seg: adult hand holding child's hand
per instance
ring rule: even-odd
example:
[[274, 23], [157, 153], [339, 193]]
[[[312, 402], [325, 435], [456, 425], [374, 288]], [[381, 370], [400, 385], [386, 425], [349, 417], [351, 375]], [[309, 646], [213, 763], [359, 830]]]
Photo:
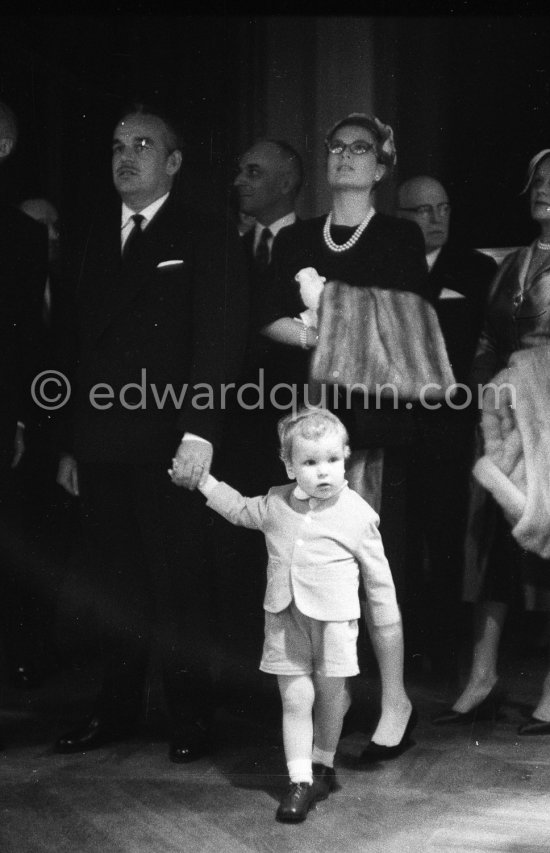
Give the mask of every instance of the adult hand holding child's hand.
[[205, 483], [209, 473], [213, 455], [212, 445], [206, 441], [188, 438], [182, 440], [172, 461], [172, 468], [168, 470], [174, 485], [183, 486], [192, 490]]

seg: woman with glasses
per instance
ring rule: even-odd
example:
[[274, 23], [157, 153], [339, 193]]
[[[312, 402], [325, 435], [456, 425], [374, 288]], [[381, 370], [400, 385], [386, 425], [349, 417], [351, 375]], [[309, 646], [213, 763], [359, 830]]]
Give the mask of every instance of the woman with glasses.
[[[550, 387], [548, 381], [550, 361], [550, 149], [543, 149], [530, 160], [525, 192], [529, 192], [531, 218], [538, 228], [538, 236], [531, 245], [514, 251], [505, 258], [491, 286], [484, 328], [473, 364], [473, 386], [479, 390], [488, 383], [513, 390], [514, 398], [493, 401], [484, 390], [483, 409], [484, 457], [475, 465], [481, 484], [472, 494], [465, 579], [465, 598], [475, 603], [473, 658], [467, 684], [453, 705], [433, 715], [433, 724], [469, 724], [478, 719], [495, 719], [504, 695], [497, 674], [498, 649], [508, 608], [521, 601], [527, 610], [550, 611], [550, 522], [547, 504], [550, 446]], [[543, 682], [542, 694], [532, 716], [517, 729], [520, 735], [550, 735], [550, 669]]]
[[[381, 514], [380, 528], [402, 608], [405, 597], [406, 508], [404, 483], [407, 455], [413, 442], [420, 387], [431, 379], [437, 384], [453, 381], [433, 307], [429, 303], [423, 236], [416, 225], [375, 211], [372, 192], [390, 173], [397, 159], [392, 129], [370, 114], [353, 113], [334, 125], [326, 136], [326, 173], [333, 200], [328, 215], [298, 222], [280, 234], [264, 293], [264, 334], [276, 341], [304, 350], [304, 356], [313, 354], [310, 373], [316, 385], [316, 400], [332, 407], [346, 423], [352, 438], [352, 453], [347, 470], [348, 483]], [[371, 741], [361, 758], [368, 762], [397, 756], [410, 744], [410, 734], [416, 718], [403, 686], [403, 646], [401, 623], [388, 629], [383, 637], [369, 626], [382, 680], [382, 713]], [[299, 402], [302, 389], [294, 389]], [[319, 324], [315, 317], [319, 300]]]

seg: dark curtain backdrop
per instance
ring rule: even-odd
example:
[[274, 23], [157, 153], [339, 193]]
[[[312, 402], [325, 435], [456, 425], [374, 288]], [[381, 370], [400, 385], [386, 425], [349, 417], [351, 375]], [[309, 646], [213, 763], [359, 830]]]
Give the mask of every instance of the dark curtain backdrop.
[[132, 97], [161, 97], [173, 105], [184, 129], [185, 151], [180, 187], [192, 203], [221, 210], [228, 202], [228, 191], [235, 169], [236, 153], [253, 130], [255, 109], [250, 104], [260, 102], [261, 74], [255, 70], [261, 33], [247, 18], [224, 16], [181, 16], [66, 15], [54, 16], [3, 17], [0, 21], [0, 96], [12, 106], [20, 120], [20, 143], [8, 167], [0, 172], [1, 192], [15, 202], [31, 195], [47, 195], [60, 209], [67, 226], [85, 219], [91, 207], [112, 191], [110, 169], [111, 134], [122, 105]]
[[520, 195], [528, 161], [539, 150], [550, 146], [550, 16], [504, 15], [500, 17], [460, 16], [420, 19], [386, 19], [384, 31], [393, 43], [395, 58], [397, 127], [400, 141], [399, 179], [426, 172], [440, 178], [447, 187], [453, 201], [453, 228], [478, 246], [520, 245], [532, 239], [534, 231], [529, 219], [526, 198]]
[[[2, 16], [0, 23], [0, 97], [11, 103], [21, 119], [21, 143], [8, 169], [0, 169], [0, 192], [16, 200], [32, 194], [46, 194], [61, 210], [65, 223], [80, 222], [101, 192], [110, 192], [110, 134], [120, 106], [129, 94], [160, 91], [175, 98], [184, 121], [186, 141], [182, 189], [194, 202], [218, 207], [226, 204], [237, 154], [269, 126], [270, 105], [266, 100], [266, 81], [277, 59], [266, 50], [271, 18], [240, 15], [111, 15]], [[395, 125], [400, 158], [394, 183], [420, 171], [436, 175], [447, 185], [454, 204], [453, 228], [479, 246], [516, 245], [532, 238], [525, 200], [518, 198], [527, 161], [537, 150], [550, 145], [550, 16], [516, 15], [494, 17], [445, 15], [441, 17], [373, 16], [369, 85], [378, 114]], [[304, 104], [304, 117], [319, 115], [322, 92], [312, 93], [326, 61], [316, 39], [318, 18], [302, 15], [295, 19], [302, 54], [285, 80], [290, 104]], [[331, 39], [345, 41], [345, 19], [335, 16], [330, 19]], [[288, 54], [278, 57], [283, 74], [288, 68]], [[346, 62], [345, 44], [339, 44], [337, 55]], [[349, 80], [361, 69], [345, 69]], [[389, 209], [393, 199], [384, 195], [383, 206]], [[313, 208], [314, 193], [303, 198]]]

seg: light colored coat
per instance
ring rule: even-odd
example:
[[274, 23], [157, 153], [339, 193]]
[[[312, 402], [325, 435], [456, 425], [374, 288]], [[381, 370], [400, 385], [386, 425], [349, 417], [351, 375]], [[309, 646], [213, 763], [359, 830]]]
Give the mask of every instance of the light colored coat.
[[267, 584], [263, 609], [275, 613], [282, 611], [294, 600], [299, 610], [307, 616], [323, 621], [346, 621], [360, 617], [360, 607], [358, 591], [360, 574], [364, 585], [371, 620], [376, 625], [396, 624], [400, 619], [393, 580], [378, 528], [379, 517], [369, 505], [346, 485], [337, 495], [326, 500], [300, 500], [295, 495], [295, 483], [272, 488], [266, 496], [247, 498], [226, 484], [220, 482], [209, 495], [208, 505], [234, 524], [264, 531], [268, 553]]

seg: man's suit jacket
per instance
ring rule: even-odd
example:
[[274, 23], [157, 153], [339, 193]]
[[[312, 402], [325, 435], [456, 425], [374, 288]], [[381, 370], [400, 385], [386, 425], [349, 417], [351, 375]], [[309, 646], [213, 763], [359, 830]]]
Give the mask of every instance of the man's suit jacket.
[[[47, 274], [47, 234], [45, 228], [15, 208], [0, 205], [0, 418], [4, 433], [10, 446], [7, 450], [10, 454], [13, 449], [13, 438], [17, 419], [27, 421], [32, 414], [33, 409], [30, 388], [32, 380], [40, 365], [38, 342], [40, 337], [43, 297]], [[4, 454], [6, 439], [2, 437], [0, 451]]]
[[[307, 373], [303, 367], [303, 353], [295, 353], [293, 348], [275, 342], [259, 334], [259, 329], [264, 325], [263, 318], [265, 311], [264, 299], [265, 293], [265, 280], [269, 274], [269, 268], [263, 273], [259, 271], [254, 259], [254, 243], [255, 229], [253, 227], [241, 237], [247, 264], [250, 293], [250, 332], [243, 372], [241, 378], [243, 382], [259, 383], [260, 369], [262, 369], [265, 386], [268, 391], [279, 383], [291, 384], [295, 382], [302, 384], [307, 381]], [[281, 229], [274, 238], [271, 249], [271, 258], [281, 234], [294, 226], [288, 225]]]
[[[482, 328], [489, 287], [497, 269], [497, 265], [493, 259], [475, 250], [458, 245], [446, 244], [441, 250], [429, 274], [429, 283], [432, 291], [439, 320], [456, 380], [461, 383], [468, 383], [473, 359]], [[444, 288], [460, 293], [462, 297], [441, 297]]]
[[[78, 282], [76, 301], [78, 340], [77, 398], [74, 425], [74, 452], [78, 461], [150, 462], [169, 459], [186, 430], [217, 444], [224, 404], [220, 397], [220, 385], [235, 379], [240, 366], [247, 327], [247, 297], [245, 264], [237, 232], [227, 221], [217, 221], [183, 204], [173, 192], [145, 229], [138, 247], [125, 262], [121, 260], [120, 225], [120, 201], [107, 209], [89, 230]], [[89, 396], [97, 383], [105, 383], [105, 396], [93, 406]]]

